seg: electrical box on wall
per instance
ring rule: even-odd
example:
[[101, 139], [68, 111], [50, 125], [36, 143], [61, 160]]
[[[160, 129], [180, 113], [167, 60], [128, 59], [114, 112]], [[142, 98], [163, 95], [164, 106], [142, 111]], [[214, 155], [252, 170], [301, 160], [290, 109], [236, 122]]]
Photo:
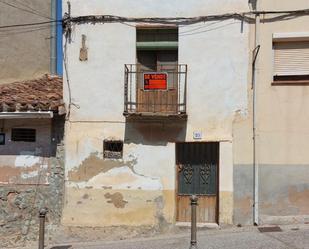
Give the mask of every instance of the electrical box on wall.
[[5, 133], [0, 133], [0, 145], [5, 145]]

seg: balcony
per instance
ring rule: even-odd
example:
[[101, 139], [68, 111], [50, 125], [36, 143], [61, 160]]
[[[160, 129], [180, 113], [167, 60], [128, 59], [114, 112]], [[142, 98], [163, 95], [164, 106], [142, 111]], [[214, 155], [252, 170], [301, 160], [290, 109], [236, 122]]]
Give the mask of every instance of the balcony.
[[124, 103], [124, 116], [129, 120], [187, 120], [186, 106], [187, 86], [187, 65], [183, 64], [160, 64], [152, 65], [130, 64], [126, 64], [125, 67]]

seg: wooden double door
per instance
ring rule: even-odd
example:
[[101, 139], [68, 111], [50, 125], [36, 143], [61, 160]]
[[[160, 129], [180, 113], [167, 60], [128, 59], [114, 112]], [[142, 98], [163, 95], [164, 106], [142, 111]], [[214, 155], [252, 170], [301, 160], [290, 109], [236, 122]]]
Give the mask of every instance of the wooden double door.
[[219, 156], [219, 142], [193, 142], [191, 143], [176, 143], [176, 150], [177, 174], [177, 215], [176, 220], [179, 222], [190, 222], [191, 220], [190, 196], [194, 194], [198, 196], [197, 217], [197, 221], [201, 223], [218, 223], [218, 178]]
[[[178, 109], [178, 61], [178, 54], [177, 50], [161, 50], [156, 51], [137, 51], [137, 58], [138, 62], [137, 71], [137, 111], [143, 113], [143, 112], [160, 113], [177, 113]], [[167, 88], [163, 90], [144, 90], [144, 79], [143, 77], [144, 73], [153, 73], [155, 72], [159, 73], [161, 72], [167, 74]]]

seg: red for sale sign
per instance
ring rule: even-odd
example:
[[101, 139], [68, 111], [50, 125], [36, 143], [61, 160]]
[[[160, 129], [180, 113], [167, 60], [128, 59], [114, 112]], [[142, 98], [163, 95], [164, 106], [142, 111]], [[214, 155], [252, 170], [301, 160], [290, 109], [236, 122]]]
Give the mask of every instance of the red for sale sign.
[[144, 73], [144, 90], [167, 90], [167, 77], [168, 79], [167, 73]]

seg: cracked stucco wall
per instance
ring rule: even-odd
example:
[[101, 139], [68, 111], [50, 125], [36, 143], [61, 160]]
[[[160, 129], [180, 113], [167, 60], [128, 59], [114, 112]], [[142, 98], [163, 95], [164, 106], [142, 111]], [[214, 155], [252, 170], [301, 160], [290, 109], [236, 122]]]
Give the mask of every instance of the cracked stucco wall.
[[[175, 173], [175, 141], [193, 141], [193, 131], [201, 131], [203, 136], [201, 141], [220, 141], [222, 150], [220, 154], [220, 194], [220, 223], [232, 223], [233, 177], [233, 138], [232, 127], [236, 117], [245, 118], [247, 114], [248, 59], [249, 55], [248, 40], [248, 25], [235, 20], [227, 20], [219, 23], [202, 23], [179, 27], [179, 63], [188, 64], [188, 84], [187, 101], [188, 121], [184, 123], [127, 123], [123, 116], [124, 64], [136, 63], [136, 32], [134, 27], [118, 23], [100, 24], [85, 24], [73, 26], [72, 41], [67, 48], [68, 68], [71, 85], [72, 102], [70, 118], [66, 123], [66, 192], [63, 223], [69, 225], [109, 226], [114, 225], [157, 225], [175, 222], [175, 188], [176, 184]], [[71, 2], [73, 16], [108, 13], [112, 15], [141, 17], [146, 16], [195, 16], [227, 12], [248, 11], [247, 0], [225, 0], [219, 3], [213, 0], [180, 0], [176, 6], [173, 0], [162, 0], [151, 2], [144, 0], [129, 1], [123, 0], [117, 2], [93, 0], [86, 3], [80, 0], [75, 0]], [[124, 149], [123, 160], [103, 160], [103, 140], [109, 138], [124, 140]], [[87, 61], [79, 61], [81, 35], [87, 36]], [[66, 104], [69, 104], [67, 84], [64, 88]], [[204, 31], [192, 35], [192, 30]], [[63, 9], [68, 8], [64, 2]]]

